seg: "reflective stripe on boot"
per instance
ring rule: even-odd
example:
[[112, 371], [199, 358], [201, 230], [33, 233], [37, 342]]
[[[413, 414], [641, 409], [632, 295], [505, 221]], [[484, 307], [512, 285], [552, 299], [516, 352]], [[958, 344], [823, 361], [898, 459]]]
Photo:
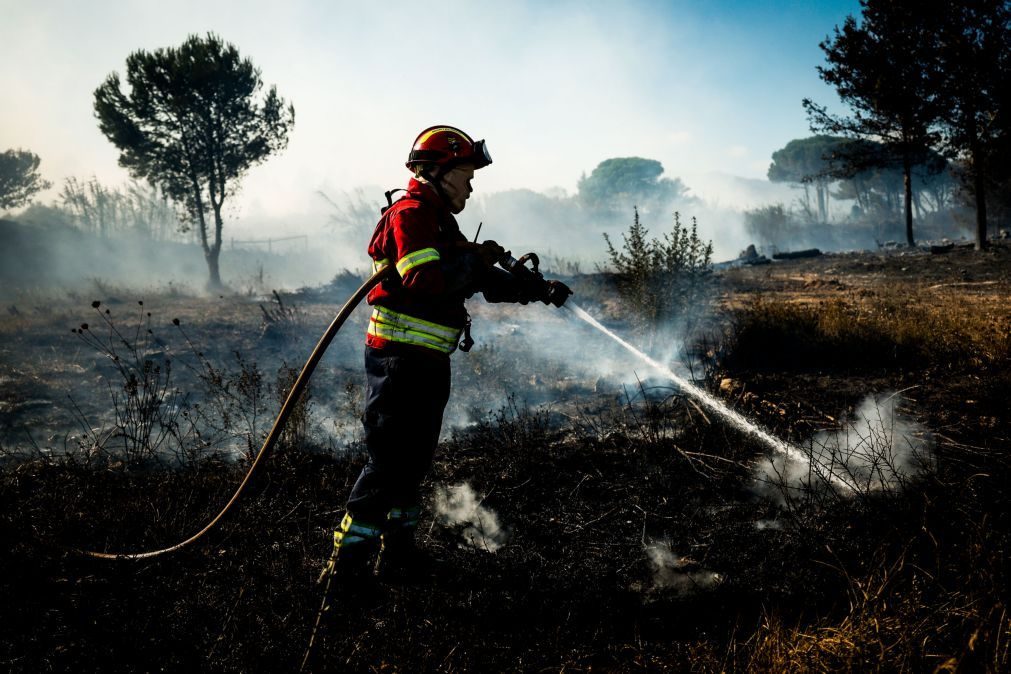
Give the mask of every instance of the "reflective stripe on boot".
[[391, 530], [395, 529], [406, 528], [410, 529], [417, 528], [420, 514], [420, 506], [413, 506], [406, 508], [393, 507], [388, 514], [388, 525]]
[[333, 551], [329, 560], [323, 569], [317, 582], [321, 582], [327, 575], [335, 572], [341, 551], [344, 550], [346, 559], [349, 555], [357, 559], [352, 565], [367, 566], [370, 555], [378, 550], [383, 530], [377, 526], [353, 519], [350, 513], [346, 513], [338, 529], [334, 531], [333, 538], [334, 544]]
[[420, 512], [420, 506], [412, 506], [407, 508], [393, 507], [388, 514], [388, 526], [382, 537], [382, 544], [381, 549], [384, 562], [395, 556], [398, 564], [401, 557], [409, 557], [414, 555], [416, 551], [415, 538]]
[[387, 581], [412, 582], [426, 581], [431, 579], [435, 570], [434, 560], [418, 547], [415, 535], [417, 530], [420, 511], [420, 507], [413, 506], [406, 508], [392, 508], [388, 517], [388, 526], [382, 537], [382, 544], [379, 568], [379, 575]]

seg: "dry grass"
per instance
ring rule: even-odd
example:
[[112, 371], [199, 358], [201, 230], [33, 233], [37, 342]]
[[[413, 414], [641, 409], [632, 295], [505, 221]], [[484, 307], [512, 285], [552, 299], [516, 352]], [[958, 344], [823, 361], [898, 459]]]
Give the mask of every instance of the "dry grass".
[[840, 368], [910, 367], [920, 368], [939, 363], [955, 363], [983, 367], [1006, 360], [1011, 354], [1011, 305], [989, 296], [980, 297], [961, 293], [939, 293], [926, 289], [903, 296], [893, 292], [870, 295], [851, 294], [841, 297], [818, 299], [778, 298], [759, 297], [735, 315], [735, 322], [730, 335], [734, 361], [727, 364], [740, 368], [758, 366], [773, 368], [835, 367]]
[[[931, 428], [953, 438], [938, 447], [938, 471], [909, 481], [903, 488], [824, 503], [800, 500], [785, 508], [756, 497], [749, 487], [760, 446], [694, 408], [674, 391], [610, 390], [571, 382], [510, 339], [457, 360], [458, 394], [484, 404], [502, 391], [540, 389], [551, 404], [539, 408], [515, 399], [445, 441], [423, 496], [430, 507], [439, 486], [469, 483], [511, 534], [496, 554], [461, 546], [460, 534], [426, 512], [422, 543], [446, 569], [428, 588], [386, 586], [374, 602], [335, 602], [319, 655], [319, 670], [596, 671], [971, 671], [1008, 669], [1008, 480], [1006, 404], [1009, 385], [1006, 287], [856, 282], [844, 287], [806, 277], [789, 290], [746, 303], [726, 341], [713, 345], [723, 369], [784, 419], [842, 409], [879, 385], [916, 378]], [[22, 626], [0, 642], [0, 662], [15, 670], [159, 669], [284, 670], [298, 665], [320, 598], [313, 581], [362, 458], [321, 444], [312, 451], [279, 452], [241, 507], [204, 545], [152, 564], [93, 566], [37, 546], [38, 537], [130, 550], [163, 544], [191, 531], [226, 498], [245, 465], [206, 458], [168, 470], [67, 459], [10, 464], [0, 475], [0, 532], [11, 543], [0, 556], [3, 624]], [[233, 299], [189, 300], [155, 298], [144, 302], [168, 323], [177, 315], [194, 343], [217, 347], [211, 356], [242, 383], [255, 371], [233, 365], [232, 348], [282, 358], [290, 342], [261, 335], [259, 307]], [[32, 370], [18, 363], [19, 382], [79, 381], [70, 353], [50, 366], [30, 348], [57, 346], [83, 318], [67, 305], [46, 313], [25, 312], [0, 326], [11, 353], [32, 353]], [[720, 573], [722, 583], [685, 592], [682, 585], [658, 583], [646, 550], [660, 541], [679, 559], [667, 572], [689, 581], [704, 572]], [[323, 376], [314, 390], [315, 408], [337, 409], [332, 390], [348, 410], [360, 407], [360, 391]], [[334, 307], [300, 299], [306, 333], [317, 334]], [[263, 402], [272, 411], [291, 374], [279, 369], [277, 384]], [[600, 305], [609, 307], [604, 277], [584, 277], [579, 283], [599, 290]], [[347, 339], [357, 367], [361, 340]], [[300, 424], [291, 445], [309, 443]], [[984, 428], [973, 413], [998, 419]]]
[[944, 591], [929, 574], [919, 569], [905, 567], [901, 558], [890, 566], [882, 565], [867, 578], [850, 580], [850, 608], [839, 618], [823, 617], [810, 622], [791, 622], [775, 615], [768, 615], [746, 645], [746, 669], [763, 671], [819, 672], [912, 671], [1006, 671], [1011, 662], [1008, 645], [1011, 626], [1005, 602], [987, 593], [966, 592], [966, 588]]

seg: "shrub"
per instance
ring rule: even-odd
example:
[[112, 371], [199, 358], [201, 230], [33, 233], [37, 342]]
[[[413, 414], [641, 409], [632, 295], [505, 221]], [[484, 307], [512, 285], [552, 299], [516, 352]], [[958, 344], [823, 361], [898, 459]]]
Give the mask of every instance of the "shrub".
[[771, 245], [777, 248], [785, 247], [788, 242], [797, 240], [800, 228], [796, 218], [791, 211], [786, 208], [781, 203], [764, 206], [744, 212], [745, 231], [760, 245]]
[[156, 187], [133, 181], [124, 188], [110, 188], [103, 185], [95, 178], [85, 181], [72, 177], [66, 179], [60, 197], [61, 210], [68, 214], [79, 228], [106, 237], [126, 231], [131, 231], [156, 240], [170, 240], [185, 229], [178, 219], [172, 203], [163, 192]]
[[109, 309], [102, 310], [100, 301], [92, 304], [102, 326], [109, 330], [103, 335], [83, 323], [72, 331], [85, 343], [107, 359], [119, 379], [116, 386], [109, 384], [109, 393], [113, 409], [113, 421], [109, 429], [100, 434], [84, 420], [80, 410], [76, 408], [85, 432], [80, 441], [81, 448], [90, 453], [111, 450], [118, 451], [129, 461], [157, 458], [162, 448], [178, 453], [184, 442], [185, 433], [180, 416], [188, 398], [172, 386], [172, 363], [151, 328], [151, 313], [144, 311], [143, 302], [138, 302], [142, 315], [133, 332], [126, 328], [120, 329], [113, 320]]
[[[300, 449], [308, 443], [310, 432], [311, 408], [311, 391], [308, 385], [296, 402], [279, 441], [279, 447], [286, 449]], [[278, 409], [282, 407], [294, 385], [300, 373], [300, 369], [290, 367], [285, 364], [280, 367], [277, 373], [276, 391], [277, 395]]]
[[703, 242], [698, 235], [696, 222], [693, 217], [691, 227], [682, 224], [679, 213], [675, 212], [672, 230], [664, 234], [662, 238], [648, 238], [648, 230], [641, 222], [636, 208], [633, 222], [626, 233], [621, 234], [623, 242], [620, 250], [615, 247], [609, 237], [605, 234], [610, 265], [615, 272], [618, 291], [638, 329], [642, 331], [684, 316], [701, 301], [704, 291], [704, 280], [711, 267], [713, 247], [711, 242]]
[[274, 338], [287, 341], [298, 338], [304, 334], [306, 318], [305, 313], [298, 305], [293, 304], [285, 305], [277, 290], [272, 290], [273, 303], [265, 306], [262, 302], [259, 306], [263, 315], [262, 334], [265, 338], [270, 339]]
[[[254, 456], [273, 417], [274, 404], [270, 397], [271, 388], [256, 360], [234, 351], [234, 366], [215, 365], [189, 338], [178, 319], [171, 321], [189, 348], [177, 351], [152, 330], [152, 316], [139, 301], [141, 315], [136, 325], [117, 322], [110, 310], [97, 301], [91, 303], [98, 319], [97, 325], [82, 324], [72, 332], [108, 362], [108, 389], [113, 411], [109, 424], [93, 424], [75, 402], [73, 411], [84, 431], [78, 442], [86, 454], [126, 459], [126, 464], [171, 458], [183, 463], [223, 453]], [[299, 446], [307, 440], [310, 392], [305, 390], [282, 442], [287, 446]], [[298, 371], [281, 368], [274, 389], [282, 401]], [[179, 374], [188, 375], [181, 382]]]

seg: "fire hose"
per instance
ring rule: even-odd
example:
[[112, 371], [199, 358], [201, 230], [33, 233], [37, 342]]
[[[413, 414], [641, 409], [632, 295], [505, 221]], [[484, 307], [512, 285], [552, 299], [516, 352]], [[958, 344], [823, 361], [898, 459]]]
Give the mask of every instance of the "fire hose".
[[204, 527], [189, 537], [169, 547], [137, 553], [113, 553], [71, 548], [72, 552], [91, 558], [114, 560], [136, 560], [156, 557], [176, 551], [188, 546], [201, 538], [217, 525], [235, 505], [258, 469], [268, 458], [316, 367], [330, 344], [349, 316], [371, 289], [383, 281], [395, 268], [391, 265], [387, 265], [376, 272], [360, 286], [342, 307], [321, 337], [291, 388], [266, 438], [241, 482], [227, 503]]
[[[377, 271], [360, 286], [339, 311], [319, 340], [292, 386], [267, 436], [240, 484], [223, 508], [201, 529], [187, 538], [169, 547], [136, 553], [116, 552], [102, 552], [62, 546], [69, 551], [86, 557], [107, 560], [137, 560], [151, 558], [174, 552], [190, 545], [204, 536], [221, 521], [236, 504], [258, 469], [265, 463], [324, 353], [352, 312], [371, 290], [388, 277], [396, 267], [387, 265]], [[536, 286], [541, 300], [560, 307], [571, 292], [565, 285], [545, 281], [539, 270], [539, 261], [535, 253], [529, 253], [516, 260], [507, 250], [499, 261], [499, 265], [507, 271]], [[527, 261], [532, 262], [532, 268], [526, 266]]]

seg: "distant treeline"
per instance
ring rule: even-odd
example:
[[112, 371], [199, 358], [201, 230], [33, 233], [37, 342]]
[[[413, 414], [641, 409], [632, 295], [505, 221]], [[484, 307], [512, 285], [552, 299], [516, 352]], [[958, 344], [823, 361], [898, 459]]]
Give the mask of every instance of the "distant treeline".
[[[198, 292], [206, 269], [202, 252], [198, 244], [153, 239], [145, 230], [121, 229], [114, 236], [104, 236], [60, 221], [44, 220], [18, 222], [0, 219], [0, 285], [6, 298], [27, 290], [50, 290], [58, 288], [73, 292], [93, 292], [107, 285], [137, 289], [157, 286], [162, 290], [173, 288], [183, 293]], [[336, 271], [324, 255], [270, 253], [262, 250], [224, 250], [222, 258], [233, 290], [249, 293], [269, 293], [271, 287], [282, 287], [329, 279]]]
[[[746, 232], [759, 244], [782, 248], [804, 244], [833, 248], [848, 245], [866, 245], [904, 238], [904, 176], [902, 168], [889, 161], [887, 149], [880, 143], [830, 135], [817, 135], [793, 140], [773, 154], [768, 173], [770, 181], [792, 184], [799, 190], [798, 198], [791, 204], [777, 203], [745, 211]], [[962, 167], [932, 150], [923, 161], [912, 166], [910, 173], [910, 205], [920, 238], [963, 236], [971, 233], [974, 198], [961, 179]], [[994, 227], [1003, 222], [1006, 207], [992, 209], [991, 216]], [[995, 194], [993, 202], [999, 205], [1004, 202]], [[862, 157], [860, 164], [854, 163], [854, 156]]]

